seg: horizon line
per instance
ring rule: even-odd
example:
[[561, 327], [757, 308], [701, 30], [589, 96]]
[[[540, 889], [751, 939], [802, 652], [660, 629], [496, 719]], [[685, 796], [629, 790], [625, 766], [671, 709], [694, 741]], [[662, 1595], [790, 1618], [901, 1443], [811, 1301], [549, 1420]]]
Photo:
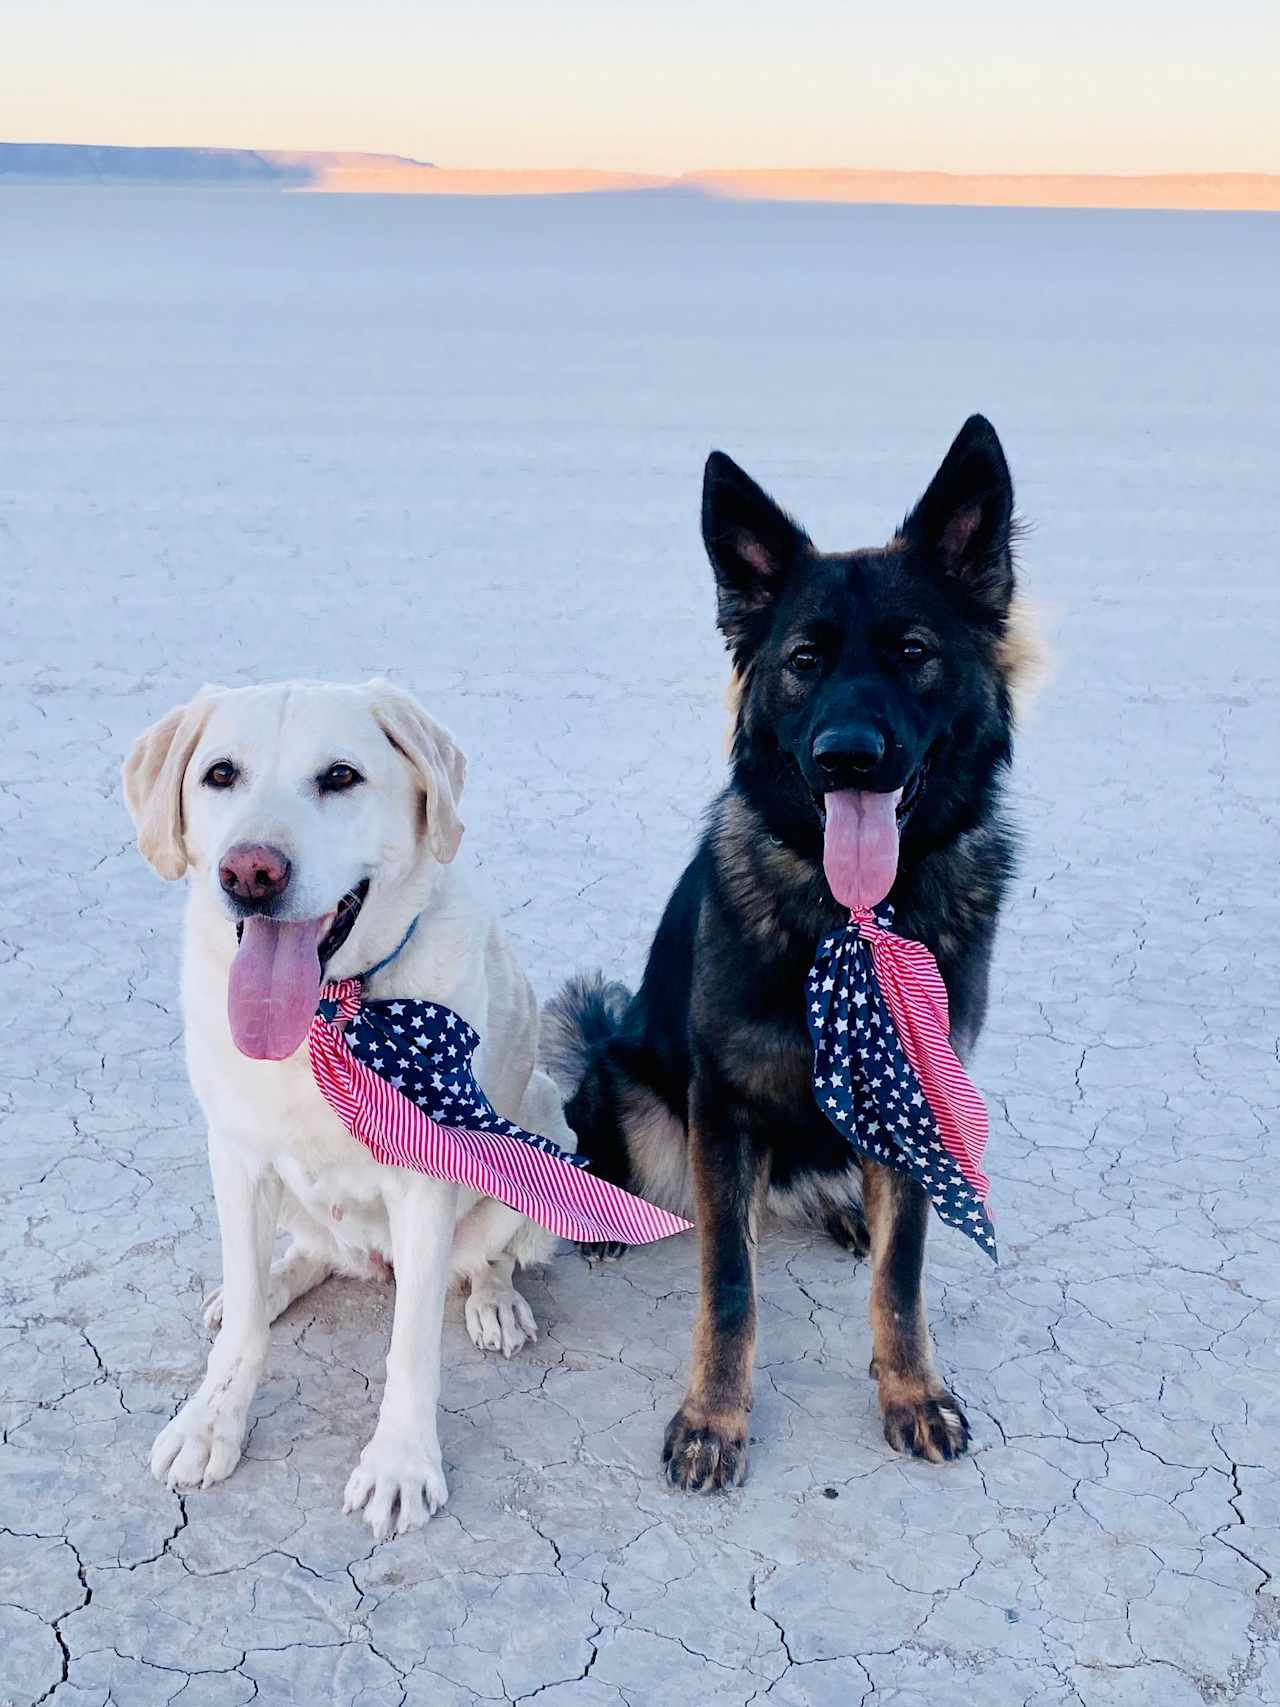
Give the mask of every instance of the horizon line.
[[24, 138], [0, 137], [0, 148], [47, 148], [122, 153], [186, 153], [257, 156], [265, 160], [369, 161], [434, 171], [544, 175], [560, 174], [642, 178], [674, 183], [708, 176], [755, 174], [861, 173], [866, 175], [1109, 179], [1212, 178], [1280, 179], [1280, 170], [1262, 167], [1204, 168], [1193, 166], [1104, 170], [1064, 167], [1028, 170], [1007, 166], [966, 169], [947, 166], [869, 166], [837, 160], [821, 160], [789, 165], [722, 162], [662, 170], [638, 166], [550, 165], [476, 164], [425, 158], [399, 152], [360, 147], [225, 144], [219, 143], [84, 143], [46, 137]]
[[1109, 208], [1133, 210], [1280, 212], [1280, 173], [1245, 171], [1090, 172], [993, 170], [978, 172], [939, 168], [883, 168], [847, 165], [708, 167], [669, 172], [582, 167], [456, 166], [373, 150], [252, 148], [178, 144], [97, 144], [0, 140], [0, 187], [7, 182], [160, 184], [275, 189], [306, 193], [433, 195], [555, 195], [646, 190], [682, 190], [728, 199], [879, 204]]

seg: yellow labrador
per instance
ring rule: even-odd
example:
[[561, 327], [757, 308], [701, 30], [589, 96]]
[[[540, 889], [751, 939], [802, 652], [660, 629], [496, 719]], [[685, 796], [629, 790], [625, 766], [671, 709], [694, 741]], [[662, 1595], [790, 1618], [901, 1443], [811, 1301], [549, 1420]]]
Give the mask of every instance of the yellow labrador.
[[[206, 1304], [206, 1320], [217, 1332], [204, 1381], [154, 1442], [151, 1471], [171, 1487], [210, 1486], [235, 1469], [275, 1316], [332, 1272], [368, 1277], [393, 1264], [397, 1298], [378, 1424], [346, 1486], [345, 1510], [362, 1510], [376, 1536], [417, 1526], [448, 1498], [437, 1434], [443, 1302], [450, 1276], [466, 1283], [466, 1325], [477, 1346], [509, 1355], [537, 1333], [531, 1310], [512, 1284], [513, 1266], [546, 1260], [555, 1240], [516, 1212], [471, 1190], [377, 1162], [342, 1126], [313, 1081], [305, 1040], [324, 978], [355, 976], [392, 953], [416, 918], [410, 942], [367, 986], [369, 996], [435, 1000], [456, 1011], [480, 1036], [474, 1075], [499, 1114], [574, 1150], [558, 1092], [537, 1065], [538, 1011], [532, 990], [459, 850], [464, 757], [451, 737], [403, 690], [377, 680], [360, 687], [294, 683], [231, 690], [208, 687], [139, 738], [123, 767], [125, 791], [143, 855], [165, 879], [189, 878], [181, 988], [189, 1074], [207, 1119], [209, 1156], [222, 1242], [223, 1285]], [[292, 1234], [284, 1256], [270, 1260], [278, 1225]]]

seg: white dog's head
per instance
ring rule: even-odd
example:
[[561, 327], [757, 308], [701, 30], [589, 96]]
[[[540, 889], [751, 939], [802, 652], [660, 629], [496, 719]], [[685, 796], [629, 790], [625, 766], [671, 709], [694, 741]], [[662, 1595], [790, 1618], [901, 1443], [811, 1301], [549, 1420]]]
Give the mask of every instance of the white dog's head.
[[377, 679], [360, 688], [298, 682], [242, 689], [205, 688], [191, 703], [173, 710], [137, 740], [124, 765], [124, 789], [142, 853], [162, 876], [175, 880], [191, 870], [242, 938], [231, 972], [229, 1003], [233, 1035], [245, 1054], [281, 1060], [300, 1045], [315, 1010], [323, 967], [346, 942], [371, 892], [400, 886], [426, 863], [452, 861], [464, 830], [458, 814], [466, 761], [451, 737], [405, 691]]

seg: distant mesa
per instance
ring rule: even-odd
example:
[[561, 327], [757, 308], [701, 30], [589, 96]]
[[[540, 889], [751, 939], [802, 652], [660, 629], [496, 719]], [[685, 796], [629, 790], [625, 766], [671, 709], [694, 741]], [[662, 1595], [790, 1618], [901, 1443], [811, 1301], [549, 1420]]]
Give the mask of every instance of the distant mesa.
[[0, 182], [47, 182], [302, 189], [324, 187], [326, 178], [381, 169], [396, 172], [430, 172], [431, 164], [402, 157], [356, 153], [172, 147], [138, 147], [42, 143], [0, 142]]
[[[672, 188], [676, 181], [668, 177], [606, 171], [499, 169], [444, 169], [411, 157], [359, 152], [256, 150], [204, 148], [98, 146], [73, 144], [0, 142], [0, 185], [18, 183], [166, 186], [358, 193], [462, 195], [541, 195]], [[691, 181], [682, 187], [701, 189]]]
[[129, 147], [0, 142], [0, 184], [79, 184], [208, 187], [311, 192], [456, 196], [527, 196], [658, 191], [750, 200], [868, 204], [1157, 210], [1280, 211], [1280, 176], [1252, 173], [1114, 175], [1064, 174], [971, 174], [861, 170], [852, 168], [701, 171], [678, 176], [583, 170], [448, 168], [402, 156], [354, 152]]

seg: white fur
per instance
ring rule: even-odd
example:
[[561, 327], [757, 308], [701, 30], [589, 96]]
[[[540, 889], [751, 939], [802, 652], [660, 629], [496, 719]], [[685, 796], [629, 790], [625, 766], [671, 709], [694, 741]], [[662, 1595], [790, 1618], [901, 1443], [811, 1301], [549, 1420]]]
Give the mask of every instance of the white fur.
[[[448, 1498], [437, 1435], [443, 1301], [450, 1278], [467, 1285], [466, 1323], [475, 1345], [509, 1355], [537, 1334], [533, 1314], [512, 1283], [513, 1264], [544, 1261], [555, 1244], [550, 1235], [498, 1202], [409, 1170], [383, 1167], [343, 1127], [314, 1085], [305, 1045], [283, 1063], [249, 1060], [232, 1042], [227, 1011], [227, 978], [236, 947], [235, 921], [218, 883], [218, 861], [237, 842], [266, 842], [284, 851], [294, 867], [283, 916], [320, 918], [366, 876], [372, 888], [351, 934], [325, 971], [333, 979], [362, 971], [394, 948], [415, 916], [419, 923], [407, 948], [368, 985], [370, 996], [436, 1000], [456, 1010], [480, 1035], [475, 1075], [499, 1113], [575, 1149], [556, 1088], [536, 1064], [539, 1022], [533, 993], [464, 859], [455, 860], [464, 759], [448, 735], [403, 692], [378, 681], [358, 689], [303, 683], [235, 690], [208, 689], [143, 735], [125, 764], [125, 789], [145, 854], [167, 876], [189, 875], [182, 985], [188, 1072], [207, 1119], [210, 1163], [221, 1231], [223, 1284], [206, 1302], [206, 1320], [217, 1332], [203, 1383], [155, 1440], [150, 1467], [169, 1486], [211, 1486], [237, 1464], [274, 1317], [333, 1271], [366, 1278], [395, 1266], [396, 1300], [384, 1395], [376, 1428], [346, 1486], [346, 1510], [361, 1509], [376, 1536], [417, 1526]], [[323, 795], [314, 779], [336, 761], [353, 764], [366, 780], [348, 792]], [[209, 767], [224, 758], [235, 763], [242, 779], [228, 791], [203, 785]], [[284, 1257], [270, 1261], [278, 1225], [293, 1235]]]

